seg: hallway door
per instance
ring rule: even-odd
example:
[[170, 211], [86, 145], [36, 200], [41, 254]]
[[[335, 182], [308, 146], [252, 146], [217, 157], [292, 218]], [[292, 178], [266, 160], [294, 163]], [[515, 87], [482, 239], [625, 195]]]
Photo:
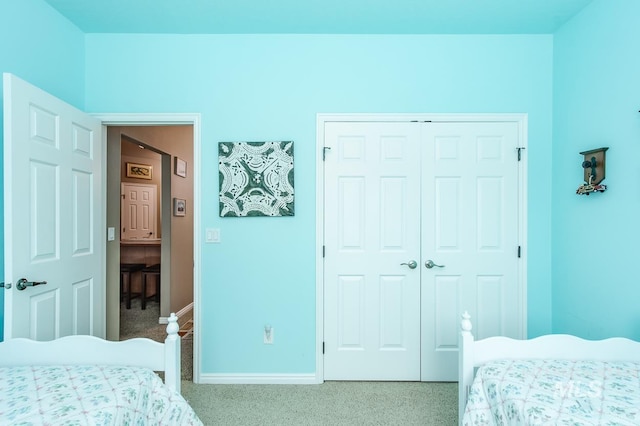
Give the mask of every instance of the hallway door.
[[122, 183], [121, 204], [121, 240], [134, 240], [157, 239], [157, 190], [156, 185], [146, 184], [142, 184]]

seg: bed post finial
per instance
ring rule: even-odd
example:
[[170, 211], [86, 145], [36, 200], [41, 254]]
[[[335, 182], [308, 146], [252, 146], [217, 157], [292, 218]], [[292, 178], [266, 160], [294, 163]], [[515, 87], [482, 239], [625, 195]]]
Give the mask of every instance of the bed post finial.
[[472, 325], [470, 320], [470, 316], [466, 310], [462, 315], [461, 328], [463, 332], [471, 332], [472, 328]]
[[178, 334], [179, 329], [178, 318], [175, 313], [171, 313], [168, 319], [167, 332], [167, 336], [165, 340], [165, 382], [168, 387], [180, 393], [181, 389], [181, 350], [180, 348], [181, 340]]
[[179, 332], [178, 318], [175, 313], [171, 313], [169, 318], [168, 319], [168, 324], [166, 330], [168, 336], [170, 337], [177, 338], [178, 330]]

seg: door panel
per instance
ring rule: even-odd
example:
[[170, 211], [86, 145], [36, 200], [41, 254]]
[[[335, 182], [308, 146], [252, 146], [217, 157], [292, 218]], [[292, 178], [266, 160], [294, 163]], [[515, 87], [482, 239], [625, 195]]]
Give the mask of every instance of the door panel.
[[358, 123], [328, 123], [326, 129], [326, 146], [331, 148], [325, 162], [327, 180], [325, 190], [326, 220], [332, 224], [326, 227], [325, 294], [325, 378], [355, 380], [418, 380], [420, 348], [419, 324], [419, 270], [400, 265], [419, 256], [419, 199], [419, 162], [416, 156], [418, 127], [409, 123], [386, 124]]
[[518, 258], [518, 165], [517, 160], [518, 128], [516, 123], [428, 123], [423, 126], [423, 145], [422, 208], [422, 257], [444, 267], [422, 268], [422, 381], [457, 381], [457, 356], [460, 313], [466, 310], [476, 319], [474, 333], [478, 339], [495, 335], [520, 337], [521, 314], [519, 309]]
[[[103, 249], [105, 242], [103, 231], [103, 206], [100, 197], [102, 183], [101, 144], [101, 122], [83, 113], [69, 105], [10, 74], [4, 74], [4, 106], [5, 248], [5, 283], [10, 283], [10, 288], [5, 288], [5, 338], [24, 337], [40, 340], [48, 340], [76, 333], [104, 336], [104, 284]], [[17, 284], [22, 277], [31, 282], [47, 282], [20, 290]], [[84, 283], [82, 291], [76, 283]]]

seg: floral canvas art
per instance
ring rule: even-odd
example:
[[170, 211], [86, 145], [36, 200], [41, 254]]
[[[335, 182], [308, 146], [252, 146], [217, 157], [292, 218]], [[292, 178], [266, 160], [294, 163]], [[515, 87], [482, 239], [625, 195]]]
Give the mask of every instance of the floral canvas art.
[[219, 179], [220, 183], [219, 204], [221, 217], [272, 216], [294, 216], [294, 186], [293, 141], [276, 141], [274, 142], [219, 142]]

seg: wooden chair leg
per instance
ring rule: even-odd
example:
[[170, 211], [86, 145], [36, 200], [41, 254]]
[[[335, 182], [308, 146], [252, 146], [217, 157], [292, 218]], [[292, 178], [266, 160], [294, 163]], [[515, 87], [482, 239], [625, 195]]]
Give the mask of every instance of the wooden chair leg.
[[131, 309], [132, 288], [131, 275], [131, 273], [127, 273], [127, 282], [128, 282], [126, 295], [125, 300], [126, 309]]
[[146, 309], [147, 289], [147, 282], [148, 274], [144, 273], [143, 274], [142, 292], [141, 295], [141, 309], [144, 310]]
[[160, 302], [160, 274], [156, 275], [156, 287], [155, 300], [156, 302]]

